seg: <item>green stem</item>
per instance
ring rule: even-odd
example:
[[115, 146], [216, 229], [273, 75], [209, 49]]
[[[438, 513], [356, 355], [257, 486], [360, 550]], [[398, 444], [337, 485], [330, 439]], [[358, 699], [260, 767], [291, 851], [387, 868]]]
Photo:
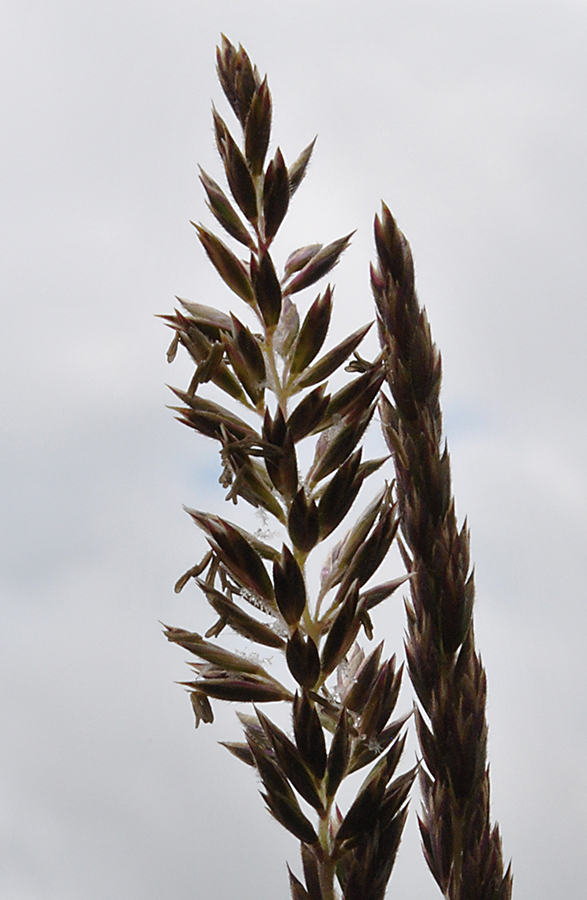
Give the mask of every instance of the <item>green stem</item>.
[[462, 827], [463, 823], [461, 818], [453, 815], [453, 839], [454, 843], [453, 860], [453, 889], [450, 900], [461, 900], [462, 896]]
[[319, 841], [322, 852], [319, 864], [319, 873], [321, 893], [323, 900], [338, 900], [334, 885], [335, 872], [336, 864], [331, 855], [330, 848], [330, 836], [329, 832], [330, 814], [330, 807], [325, 812], [324, 816], [320, 818], [319, 833]]
[[265, 339], [266, 361], [268, 365], [271, 387], [284, 416], [287, 419], [287, 411], [288, 391], [284, 387], [279, 376], [277, 368], [273, 339], [273, 330], [270, 331], [265, 328]]

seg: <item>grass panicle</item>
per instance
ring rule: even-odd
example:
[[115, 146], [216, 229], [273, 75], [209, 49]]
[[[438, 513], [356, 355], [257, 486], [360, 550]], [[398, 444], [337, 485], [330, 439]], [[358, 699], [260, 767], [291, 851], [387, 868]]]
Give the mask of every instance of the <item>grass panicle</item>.
[[372, 285], [378, 313], [378, 325], [391, 401], [383, 394], [380, 405], [384, 433], [395, 462], [404, 556], [410, 577], [411, 601], [407, 604], [408, 630], [406, 651], [410, 677], [419, 701], [416, 724], [424, 764], [419, 772], [424, 809], [420, 824], [425, 858], [446, 900], [510, 900], [512, 883], [510, 869], [504, 874], [500, 834], [489, 818], [489, 776], [487, 763], [486, 676], [474, 642], [473, 617], [474, 582], [469, 559], [469, 536], [466, 524], [458, 529], [452, 492], [448, 449], [443, 441], [440, 402], [441, 358], [432, 340], [426, 312], [420, 307], [415, 290], [413, 261], [409, 245], [386, 206], [374, 224], [378, 266], [372, 269]]
[[[356, 512], [362, 491], [387, 460], [364, 458], [362, 439], [375, 414], [384, 373], [381, 357], [369, 363], [356, 354], [370, 322], [331, 348], [327, 339], [334, 308], [331, 284], [307, 301], [305, 293], [333, 270], [353, 235], [294, 249], [280, 274], [271, 248], [312, 155], [313, 140], [289, 170], [279, 147], [269, 159], [272, 113], [270, 89], [242, 49], [223, 39], [217, 55], [219, 81], [242, 132], [237, 140], [220, 114], [213, 110], [215, 135], [228, 190], [201, 170], [201, 179], [209, 209], [225, 233], [222, 238], [200, 223], [194, 229], [211, 264], [241, 306], [230, 314], [184, 300], [174, 314], [162, 317], [174, 332], [169, 361], [182, 346], [196, 367], [187, 390], [172, 388], [181, 405], [173, 407], [182, 423], [218, 444], [226, 499], [251, 505], [273, 520], [283, 539], [273, 544], [225, 517], [194, 509], [186, 510], [209, 544], [206, 554], [177, 581], [176, 591], [195, 583], [217, 617], [205, 634], [166, 625], [165, 637], [194, 656], [191, 679], [182, 682], [190, 694], [196, 725], [213, 722], [216, 700], [253, 704], [248, 715], [240, 715], [245, 741], [223, 743], [232, 755], [258, 771], [263, 799], [271, 815], [301, 842], [301, 875], [289, 874], [293, 898], [334, 900], [340, 889], [345, 898], [383, 898], [406, 818], [408, 794], [417, 770], [399, 773], [407, 715], [394, 719], [403, 668], [382, 655], [382, 644], [365, 658], [360, 639], [374, 637], [370, 611], [391, 596], [405, 580], [402, 576], [369, 587], [396, 536], [399, 522], [390, 484], [385, 484], [333, 546], [319, 585], [308, 583], [308, 558]], [[367, 774], [356, 798], [345, 813], [339, 809], [338, 792], [346, 777], [362, 768]], [[283, 653], [289, 678], [277, 679], [253, 651], [268, 648]], [[275, 701], [290, 704], [292, 733], [286, 734], [262, 710]], [[217, 641], [229, 631], [252, 644], [253, 654], [242, 655]], [[315, 445], [309, 471], [302, 472], [298, 446], [309, 439]], [[342, 387], [332, 392], [328, 380], [346, 364], [348, 375]]]

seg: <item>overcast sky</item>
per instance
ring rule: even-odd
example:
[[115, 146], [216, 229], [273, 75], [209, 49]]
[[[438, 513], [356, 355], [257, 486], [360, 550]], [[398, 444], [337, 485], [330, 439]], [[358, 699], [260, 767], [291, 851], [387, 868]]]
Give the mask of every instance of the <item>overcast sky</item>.
[[[1, 295], [2, 299], [1, 574], [0, 894], [4, 900], [259, 900], [288, 896], [285, 860], [297, 867], [297, 846], [265, 812], [254, 775], [215, 743], [239, 737], [233, 708], [221, 708], [216, 725], [195, 730], [188, 700], [174, 681], [186, 677], [185, 654], [165, 643], [157, 620], [200, 630], [207, 614], [195, 588], [176, 598], [172, 585], [203, 547], [181, 504], [224, 511], [216, 449], [173, 420], [166, 382], [185, 386], [188, 366], [164, 362], [168, 335], [155, 314], [172, 310], [175, 294], [228, 309], [230, 298], [197, 244], [189, 219], [210, 223], [198, 182], [197, 162], [220, 179], [210, 120], [211, 99], [229, 116], [216, 79], [214, 51], [221, 32], [243, 45], [269, 80], [275, 105], [274, 135], [288, 162], [318, 133], [315, 158], [275, 251], [281, 263], [293, 247], [358, 231], [335, 275], [337, 335], [373, 317], [368, 281], [373, 216], [385, 198], [413, 245], [419, 289], [445, 362], [443, 401], [459, 517], [469, 516], [477, 581], [476, 634], [488, 673], [493, 815], [500, 821], [506, 859], [513, 858], [515, 900], [586, 896], [587, 785], [586, 660], [587, 426], [587, 269], [587, 6], [583, 0], [361, 0], [246, 0], [4, 0], [0, 17]], [[421, 858], [413, 813], [388, 894], [400, 900], [433, 900], [440, 895]], [[402, 649], [400, 600], [382, 626], [388, 652]]]

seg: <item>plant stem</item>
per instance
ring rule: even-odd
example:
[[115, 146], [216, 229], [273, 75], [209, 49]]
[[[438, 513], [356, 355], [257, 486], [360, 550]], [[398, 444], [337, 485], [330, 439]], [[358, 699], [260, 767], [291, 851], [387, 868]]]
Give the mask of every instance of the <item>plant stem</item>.
[[320, 883], [321, 891], [323, 900], [338, 900], [334, 886], [335, 871], [336, 865], [331, 855], [330, 840], [330, 805], [325, 812], [324, 816], [320, 818], [319, 829], [319, 833], [320, 846], [322, 851], [319, 865]]

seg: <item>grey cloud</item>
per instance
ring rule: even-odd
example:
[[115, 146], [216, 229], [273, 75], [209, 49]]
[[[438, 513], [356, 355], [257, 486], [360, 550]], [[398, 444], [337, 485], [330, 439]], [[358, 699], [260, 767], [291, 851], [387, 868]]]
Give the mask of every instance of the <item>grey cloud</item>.
[[[285, 858], [297, 865], [296, 850], [265, 813], [253, 776], [215, 744], [238, 733], [231, 710], [221, 709], [217, 731], [194, 730], [188, 703], [174, 681], [184, 677], [183, 659], [160, 635], [158, 619], [199, 628], [205, 613], [195, 591], [176, 598], [172, 585], [203, 547], [181, 503], [223, 510], [215, 449], [174, 423], [164, 382], [183, 384], [186, 365], [165, 366], [166, 333], [154, 314], [172, 309], [175, 294], [228, 308], [221, 284], [204, 260], [187, 220], [206, 220], [195, 162], [219, 176], [210, 123], [210, 98], [222, 103], [214, 74], [214, 45], [221, 31], [243, 43], [269, 77], [276, 106], [276, 134], [288, 161], [319, 131], [315, 160], [294, 204], [283, 250], [314, 240], [327, 241], [358, 226], [352, 247], [336, 272], [339, 328], [356, 327], [372, 317], [367, 277], [372, 218], [383, 196], [414, 245], [420, 291], [444, 357], [446, 418], [459, 516], [469, 515], [479, 594], [477, 633], [489, 675], [493, 810], [515, 864], [517, 900], [585, 893], [581, 849], [585, 834], [585, 757], [584, 572], [587, 476], [585, 464], [585, 106], [587, 16], [581, 3], [509, 3], [348, 3], [130, 2], [116, 3], [9, 3], [2, 62], [3, 323], [2, 378], [2, 676], [3, 744], [0, 752], [5, 811], [0, 823], [2, 895], [14, 900], [183, 897], [254, 898], [286, 894]], [[421, 900], [438, 895], [420, 857], [413, 816], [389, 894]], [[391, 617], [388, 644], [402, 644], [400, 617]]]

